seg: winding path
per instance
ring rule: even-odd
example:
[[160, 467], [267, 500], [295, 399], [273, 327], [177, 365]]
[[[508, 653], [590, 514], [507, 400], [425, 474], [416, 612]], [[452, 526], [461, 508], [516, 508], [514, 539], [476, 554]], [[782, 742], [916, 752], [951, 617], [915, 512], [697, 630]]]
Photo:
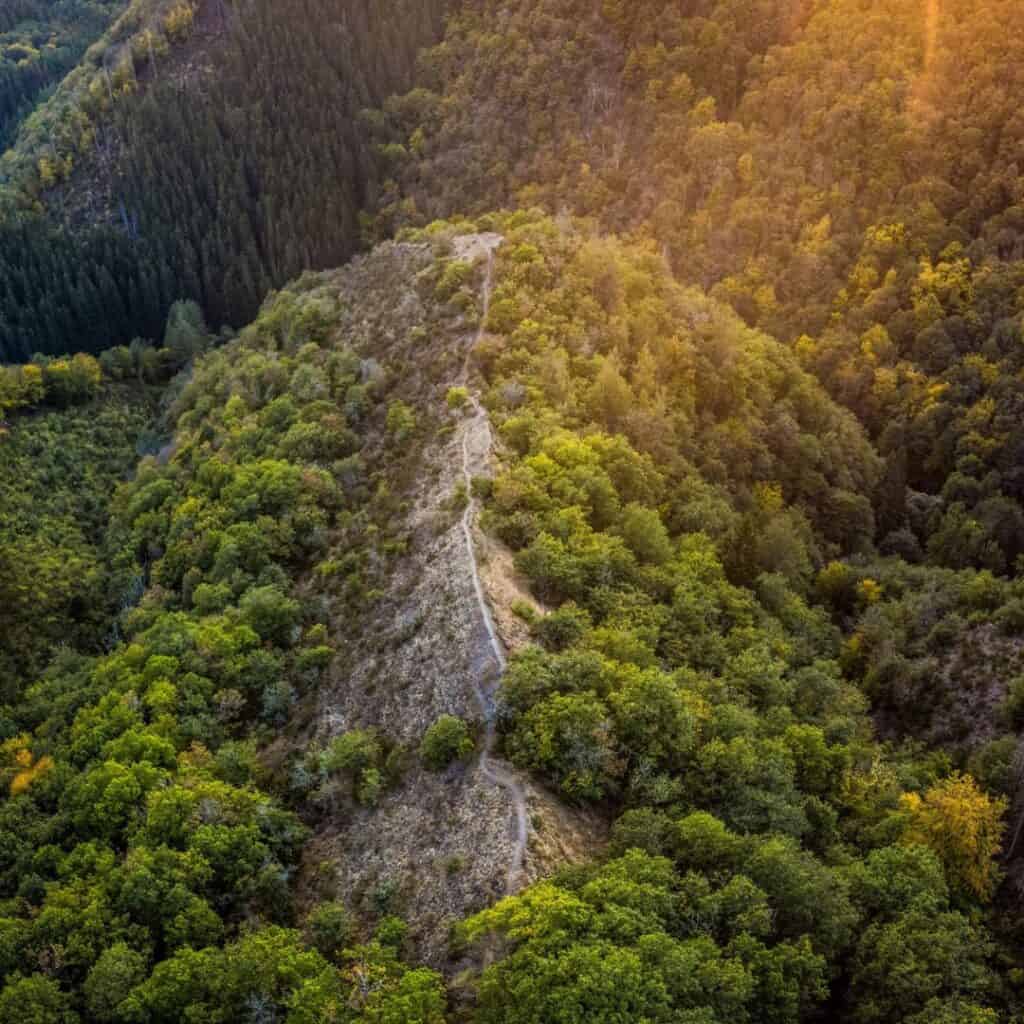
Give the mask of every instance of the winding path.
[[[483, 715], [485, 730], [478, 768], [487, 780], [506, 791], [513, 806], [515, 830], [513, 851], [507, 871], [505, 884], [506, 894], [516, 892], [523, 871], [528, 837], [528, 822], [525, 791], [516, 777], [492, 758], [496, 740], [496, 692], [506, 669], [507, 661], [482, 585], [473, 534], [477, 502], [472, 493], [470, 438], [476, 436], [490, 438], [488, 415], [475, 394], [470, 391], [469, 401], [474, 415], [465, 422], [462, 437], [462, 468], [467, 500], [461, 523], [467, 550], [475, 596], [488, 637], [495, 669], [489, 680], [483, 681], [480, 673], [473, 673], [473, 687]], [[468, 388], [470, 359], [473, 350], [483, 337], [490, 304], [495, 249], [500, 243], [500, 237], [486, 241], [486, 266], [483, 287], [480, 327], [467, 351], [460, 378], [462, 384]]]

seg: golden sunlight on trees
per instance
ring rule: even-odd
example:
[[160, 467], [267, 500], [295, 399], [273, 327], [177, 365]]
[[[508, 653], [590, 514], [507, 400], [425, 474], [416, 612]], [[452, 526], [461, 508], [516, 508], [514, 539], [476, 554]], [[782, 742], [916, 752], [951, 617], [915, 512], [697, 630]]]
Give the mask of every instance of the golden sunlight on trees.
[[1000, 877], [994, 859], [1000, 851], [1005, 824], [1002, 819], [1007, 806], [1005, 798], [994, 799], [981, 790], [970, 775], [955, 774], [927, 790], [923, 797], [915, 793], [904, 794], [900, 803], [909, 818], [903, 842], [924, 844], [934, 851], [942, 862], [951, 887], [981, 899], [990, 898]]
[[22, 735], [13, 738], [0, 745], [0, 778], [9, 779], [8, 786], [10, 796], [15, 797], [29, 790], [35, 781], [52, 768], [54, 759], [46, 755], [36, 760], [29, 746], [29, 737]]

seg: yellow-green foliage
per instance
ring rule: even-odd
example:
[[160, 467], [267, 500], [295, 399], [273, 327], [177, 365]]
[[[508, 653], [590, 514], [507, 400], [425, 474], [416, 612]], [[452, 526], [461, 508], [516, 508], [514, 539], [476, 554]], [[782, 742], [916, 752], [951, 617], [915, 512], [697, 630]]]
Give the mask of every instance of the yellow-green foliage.
[[[610, 231], [645, 229], [680, 280], [695, 282], [783, 342], [794, 340], [801, 361], [866, 428], [888, 462], [886, 485], [877, 497], [878, 526], [889, 551], [958, 568], [973, 567], [1008, 575], [1024, 548], [1024, 507], [1014, 469], [1024, 438], [1016, 397], [1023, 368], [1024, 252], [1021, 245], [1019, 161], [1024, 132], [1014, 75], [1024, 60], [1024, 32], [1016, 0], [883, 0], [868, 8], [862, 0], [716, 0], [671, 4], [655, 1], [524, 0], [515, 4], [469, 4], [453, 13], [443, 42], [423, 59], [430, 74], [408, 95], [388, 101], [378, 123], [394, 158], [389, 169], [400, 187], [387, 190], [378, 220], [384, 228], [516, 205], [590, 217]], [[944, 497], [941, 514], [909, 520], [904, 488]], [[606, 398], [622, 407], [629, 399], [610, 366], [601, 368]]]
[[47, 99], [22, 124], [10, 149], [0, 157], [0, 185], [5, 185], [9, 193], [6, 202], [15, 202], [19, 193], [30, 200], [69, 177], [77, 159], [90, 151], [95, 138], [97, 122], [107, 115], [113, 102], [137, 90], [136, 70], [166, 55], [170, 45], [183, 43], [190, 35], [198, 4], [179, 0], [129, 0], [121, 14]]
[[131, 470], [137, 458], [136, 446], [151, 414], [144, 391], [119, 385], [99, 386], [100, 368], [92, 357], [77, 357], [40, 366], [0, 368], [0, 414], [9, 417], [0, 433], [0, 631], [0, 690], [8, 700], [36, 677], [55, 645], [68, 642], [90, 650], [102, 642], [116, 592], [104, 538], [112, 490]]
[[163, 19], [163, 28], [168, 38], [175, 43], [184, 41], [191, 32], [197, 8], [195, 3], [190, 0], [178, 3], [167, 12]]
[[996, 863], [1005, 827], [1003, 816], [1008, 804], [1004, 798], [993, 799], [981, 790], [969, 775], [955, 775], [928, 789], [922, 796], [912, 793], [903, 796], [903, 807], [908, 819], [903, 841], [928, 845], [944, 864], [951, 887], [982, 900], [990, 900], [1000, 876]]
[[97, 396], [103, 381], [103, 374], [99, 361], [87, 354], [79, 353], [72, 357], [53, 360], [40, 364], [33, 363], [15, 366], [0, 366], [0, 419], [12, 412], [46, 403], [59, 407], [85, 402]]
[[[361, 572], [368, 544], [386, 537], [387, 517], [372, 521], [392, 456], [372, 467], [367, 441], [386, 429], [386, 369], [377, 382], [362, 382], [360, 357], [328, 338], [338, 306], [290, 291], [277, 295], [260, 320], [227, 347], [197, 357], [194, 373], [174, 404], [175, 456], [136, 463], [129, 405], [110, 411], [97, 401], [84, 412], [14, 417], [0, 466], [0, 684], [30, 725], [0, 747], [0, 847], [0, 890], [8, 892], [35, 862], [47, 877], [33, 910], [5, 909], [0, 1018], [13, 1020], [11, 1007], [43, 994], [59, 1005], [67, 995], [38, 975], [28, 991], [7, 969], [11, 955], [26, 955], [45, 934], [63, 934], [81, 977], [66, 984], [100, 1018], [128, 998], [147, 1019], [228, 1019], [260, 1000], [265, 978], [284, 970], [272, 1012], [325, 1022], [342, 1006], [365, 1008], [366, 1020], [444, 1024], [444, 997], [439, 974], [408, 970], [396, 953], [406, 931], [397, 920], [384, 921], [368, 943], [329, 949], [330, 963], [297, 932], [279, 926], [294, 919], [290, 886], [307, 832], [296, 816], [261, 788], [256, 742], [284, 729], [300, 695], [311, 694], [333, 657], [333, 631], [322, 618], [329, 594], [311, 602], [297, 580], [330, 550], [344, 559], [350, 584]], [[386, 744], [369, 731], [353, 731], [333, 743], [307, 769], [313, 785], [324, 785], [336, 774], [351, 782], [354, 799], [370, 808], [397, 771]], [[22, 391], [65, 386], [75, 359], [11, 374]], [[91, 512], [93, 532], [102, 534], [116, 482], [106, 545], [74, 534], [76, 512]], [[133, 349], [103, 357], [112, 373], [145, 370]], [[35, 857], [56, 805], [61, 824], [46, 833], [57, 858], [44, 867]], [[168, 333], [181, 346], [193, 311], [178, 306]], [[198, 957], [210, 991], [167, 982], [193, 971]], [[150, 895], [114, 910], [121, 881]], [[44, 659], [58, 641], [86, 648], [64, 650], [43, 670]], [[86, 646], [74, 626], [88, 617], [95, 642]], [[369, 991], [358, 984], [363, 969], [373, 973]], [[41, 524], [31, 517], [34, 507], [52, 512]], [[245, 918], [262, 921], [255, 931], [237, 926]], [[149, 899], [164, 892], [159, 914]], [[81, 366], [95, 380], [95, 360]]]
[[[874, 522], [863, 492], [878, 482], [878, 460], [861, 430], [800, 367], [794, 354], [701, 293], [678, 285], [655, 248], [601, 236], [573, 221], [523, 212], [479, 219], [479, 228], [500, 231], [486, 333], [473, 353], [492, 422], [506, 443], [506, 461], [489, 488], [484, 523], [513, 549], [516, 567], [551, 611], [530, 625], [538, 644], [512, 656], [500, 693], [504, 750], [516, 767], [541, 775], [568, 801], [622, 809], [607, 860], [524, 891], [469, 919], [458, 932], [463, 941], [508, 951], [480, 974], [478, 1021], [542, 1019], [550, 1006], [600, 1006], [587, 1020], [657, 1018], [661, 1006], [715, 1020], [759, 1020], [767, 999], [789, 1006], [770, 1018], [793, 1024], [826, 998], [828, 965], [850, 964], [844, 988], [851, 1023], [882, 1024], [901, 1013], [913, 1020], [990, 1018], [980, 1001], [991, 981], [987, 932], [954, 907], [973, 907], [991, 896], [1004, 806], [965, 777], [949, 776], [946, 758], [891, 752], [873, 742], [864, 696], [840, 668], [840, 623], [864, 620], [844, 662], [851, 677], [863, 668], [856, 649], [887, 639], [882, 625], [906, 583], [888, 565], [835, 557], [870, 546]], [[1011, 584], [964, 573], [961, 600], [991, 611], [1011, 593]], [[661, 974], [666, 965], [697, 954], [717, 980], [710, 991], [697, 981], [684, 992]], [[945, 984], [935, 979], [952, 957], [970, 980]], [[923, 798], [903, 788], [914, 778], [926, 779]], [[422, 238], [444, 236], [436, 224]]]

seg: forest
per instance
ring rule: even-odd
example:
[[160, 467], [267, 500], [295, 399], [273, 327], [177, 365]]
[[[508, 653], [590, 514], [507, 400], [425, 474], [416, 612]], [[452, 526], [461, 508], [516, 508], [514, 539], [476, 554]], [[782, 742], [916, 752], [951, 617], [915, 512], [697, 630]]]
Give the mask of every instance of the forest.
[[120, 6], [119, 0], [64, 0], [54, 3], [43, 0], [10, 0], [0, 13], [0, 153], [13, 142], [20, 123], [46, 92], [54, 87], [77, 63], [87, 47], [100, 35]]
[[[1018, 1024], [1024, 1020], [1024, 210], [1024, 26], [1015, 0], [439, 0], [133, 3], [16, 1], [0, 20], [0, 372], [0, 1019], [45, 1024], [825, 1024]], [[386, 812], [419, 774], [457, 794], [489, 752], [501, 763], [599, 838], [555, 871], [472, 901], [434, 949], [394, 874], [369, 891], [344, 892], [309, 851], [346, 828], [387, 840]], [[351, 676], [352, 651], [375, 652], [366, 701], [383, 703], [414, 624], [390, 621], [389, 587], [408, 586], [409, 559], [467, 514], [520, 590], [497, 617], [509, 647], [492, 714], [444, 713], [408, 743], [369, 717], [318, 728], [323, 700]], [[425, 527], [417, 510], [481, 415], [494, 436], [490, 469], [439, 495]], [[488, 258], [459, 255], [483, 231], [501, 242]], [[531, 843], [559, 845], [549, 822], [536, 818]]]
[[[11, 197], [6, 217], [0, 204], [0, 359], [23, 362], [38, 353], [99, 352], [140, 338], [156, 338], [169, 305], [179, 299], [199, 301], [212, 325], [241, 327], [254, 317], [265, 294], [307, 269], [324, 269], [345, 261], [361, 243], [360, 212], [372, 204], [379, 174], [363, 112], [411, 84], [418, 49], [438, 36], [443, 2], [403, 2], [384, 12], [366, 0], [348, 6], [341, 17], [327, 0], [255, 0], [233, 7], [211, 1], [170, 9], [164, 19], [125, 38], [112, 73], [105, 54], [94, 56], [95, 74], [59, 107], [37, 111], [38, 132], [29, 132], [2, 158]], [[177, 53], [192, 46], [196, 55], [184, 64]], [[205, 63], [215, 53], [215, 72]]]

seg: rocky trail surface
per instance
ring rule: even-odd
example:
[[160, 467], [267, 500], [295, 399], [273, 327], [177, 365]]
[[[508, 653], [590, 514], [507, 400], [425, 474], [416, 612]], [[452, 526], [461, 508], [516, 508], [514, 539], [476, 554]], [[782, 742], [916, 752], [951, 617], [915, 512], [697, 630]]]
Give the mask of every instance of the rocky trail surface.
[[[496, 693], [506, 668], [506, 657], [483, 588], [473, 534], [477, 505], [472, 488], [474, 464], [487, 461], [492, 444], [488, 415], [476, 395], [471, 390], [469, 399], [472, 415], [465, 423], [462, 438], [462, 470], [467, 500], [461, 523], [479, 613], [487, 633], [493, 658], [491, 672], [474, 674], [473, 686], [484, 720], [484, 736], [478, 765], [480, 773], [491, 783], [505, 790], [512, 804], [514, 820], [514, 843], [506, 876], [506, 890], [509, 894], [517, 889], [522, 876], [529, 831], [525, 790], [516, 776], [492, 757], [496, 741]], [[472, 352], [484, 335], [492, 287], [494, 252], [503, 240], [497, 234], [470, 236], [473, 245], [463, 245], [460, 255], [468, 258], [481, 250], [486, 253], [486, 265], [482, 290], [482, 309], [480, 325], [466, 356], [460, 383], [468, 387], [470, 382], [469, 367]]]

